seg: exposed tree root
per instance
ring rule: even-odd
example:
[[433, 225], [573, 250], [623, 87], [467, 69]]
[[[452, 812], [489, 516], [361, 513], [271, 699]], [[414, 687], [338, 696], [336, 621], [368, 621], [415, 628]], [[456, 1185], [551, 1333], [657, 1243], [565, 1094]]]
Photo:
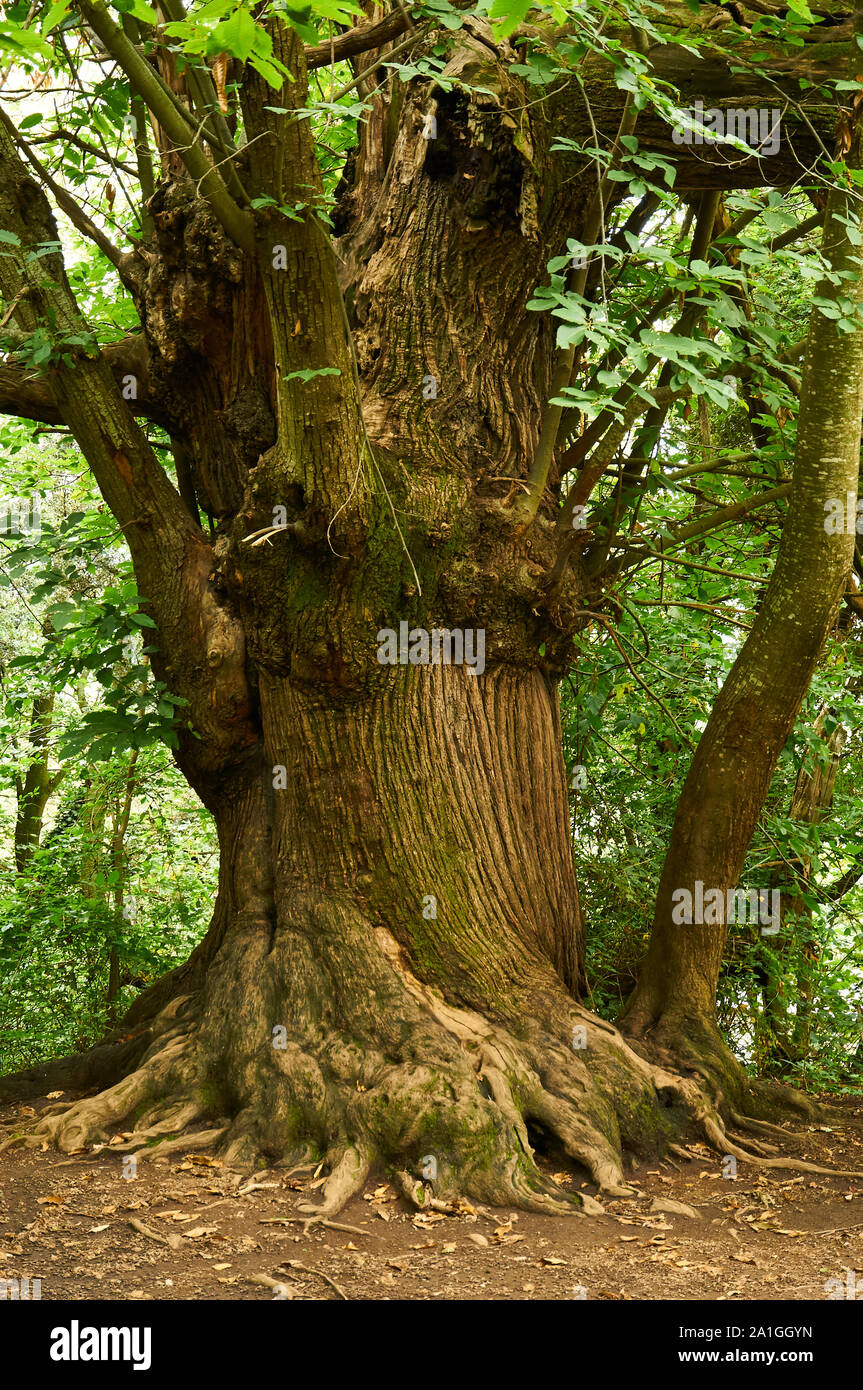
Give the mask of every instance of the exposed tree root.
[[175, 1251], [182, 1248], [182, 1238], [169, 1232], [163, 1233], [155, 1231], [137, 1218], [131, 1218], [128, 1224], [133, 1229], [155, 1243], [166, 1245], [171, 1249]]
[[321, 1219], [328, 1219], [338, 1214], [352, 1197], [362, 1192], [371, 1169], [374, 1155], [368, 1144], [361, 1147], [351, 1147], [336, 1160], [330, 1159], [331, 1171], [323, 1189], [323, 1201], [315, 1204], [305, 1203], [298, 1204], [298, 1211], [310, 1214]]
[[338, 1222], [318, 1217], [280, 1217], [276, 1218], [261, 1218], [260, 1224], [301, 1224], [303, 1228], [303, 1235], [306, 1236], [310, 1230], [318, 1226], [360, 1236], [370, 1236], [371, 1232], [362, 1228], [346, 1223]]
[[[800, 1159], [783, 1156], [773, 1157], [764, 1155], [777, 1153], [775, 1147], [751, 1138], [746, 1149], [729, 1137], [716, 1104], [710, 1102], [702, 1089], [692, 1082], [669, 1076], [668, 1083], [679, 1090], [687, 1105], [688, 1110], [699, 1125], [706, 1139], [717, 1152], [749, 1163], [756, 1167], [806, 1172], [830, 1176], [863, 1177], [863, 1172], [824, 1167]], [[777, 1126], [767, 1125], [768, 1129], [776, 1132], [784, 1138], [789, 1137]], [[674, 1145], [672, 1151], [690, 1157]]]
[[771, 1122], [737, 1113], [729, 1104], [727, 1108], [731, 1121], [736, 1128], [745, 1130], [755, 1134], [769, 1134], [774, 1136], [785, 1144], [794, 1144], [798, 1142], [797, 1137], [791, 1134], [780, 1126]]
[[132, 1036], [116, 1034], [83, 1053], [40, 1064], [16, 1073], [0, 1077], [0, 1105], [15, 1101], [26, 1101], [53, 1091], [79, 1091], [113, 1084], [135, 1067], [146, 1050], [149, 1036], [145, 1029]]
[[694, 1161], [699, 1156], [691, 1152], [681, 1145], [674, 1143], [669, 1143], [667, 1147], [667, 1151], [681, 1158], [685, 1161], [690, 1162]]
[[[136, 1150], [135, 1155], [138, 1161], [162, 1160], [174, 1154], [206, 1150], [215, 1148], [226, 1133], [226, 1126], [196, 1132], [166, 1140], [151, 1148], [147, 1147]], [[122, 1148], [118, 1150], [112, 1146], [112, 1151], [122, 1152]]]
[[757, 1146], [751, 1142], [748, 1151], [730, 1140], [718, 1115], [704, 1114], [702, 1121], [706, 1136], [717, 1149], [761, 1168], [772, 1168], [812, 1173], [830, 1176], [840, 1176], [863, 1177], [862, 1171], [826, 1168], [800, 1159], [783, 1156], [777, 1157], [762, 1157], [763, 1145]]
[[[575, 1005], [551, 972], [532, 983], [509, 1016], [492, 1017], [453, 1004], [415, 976], [396, 940], [384, 928], [371, 928], [353, 905], [315, 902], [306, 906], [305, 930], [271, 929], [257, 921], [225, 941], [201, 996], [174, 999], [153, 1022], [148, 1048], [132, 1072], [103, 1092], [49, 1108], [30, 1131], [13, 1136], [2, 1144], [55, 1145], [67, 1153], [105, 1142], [120, 1128], [133, 1130], [113, 1151], [152, 1161], [192, 1149], [216, 1147], [227, 1166], [242, 1169], [322, 1164], [329, 1171], [319, 1198], [298, 1208], [310, 1222], [331, 1220], [363, 1189], [374, 1166], [386, 1167], [407, 1199], [421, 1208], [455, 1212], [464, 1201], [550, 1213], [596, 1213], [604, 1209], [593, 1197], [568, 1191], [544, 1175], [534, 1159], [537, 1140], [556, 1145], [610, 1197], [632, 1195], [623, 1171], [624, 1151], [692, 1157], [676, 1142], [694, 1128], [720, 1153], [759, 1167], [828, 1173], [817, 1165], [778, 1155], [771, 1141], [788, 1139], [777, 1124], [743, 1113], [737, 1086], [733, 1105], [724, 1098], [714, 1065], [687, 1076], [636, 1053], [619, 1032]], [[750, 1133], [746, 1144], [728, 1136], [726, 1123]]]

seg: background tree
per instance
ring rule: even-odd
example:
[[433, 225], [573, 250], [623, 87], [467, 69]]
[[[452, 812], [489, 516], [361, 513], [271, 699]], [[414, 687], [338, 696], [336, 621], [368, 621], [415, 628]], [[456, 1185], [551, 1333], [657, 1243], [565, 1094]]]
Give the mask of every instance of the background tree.
[[[713, 1032], [716, 987], [724, 943], [723, 927], [704, 922], [681, 931], [672, 911], [673, 893], [682, 888], [694, 893], [697, 880], [725, 892], [738, 886], [747, 850], [779, 757], [792, 730], [826, 637], [834, 624], [850, 570], [856, 538], [853, 528], [832, 535], [825, 527], [825, 506], [831, 498], [853, 499], [855, 523], [863, 381], [863, 330], [844, 331], [815, 304], [805, 353], [797, 434], [797, 450], [788, 517], [771, 577], [749, 635], [716, 700], [678, 803], [670, 845], [658, 892], [656, 915], [645, 965], [627, 1009], [628, 1024], [636, 1033], [654, 1030], [672, 1038], [672, 1051], [684, 1053], [688, 1037]], [[850, 315], [855, 315], [863, 297], [863, 267], [858, 252], [856, 198], [835, 189], [828, 201], [823, 245], [832, 276], [818, 287], [816, 300], [837, 283]], [[699, 1052], [710, 1048], [701, 1036]]]

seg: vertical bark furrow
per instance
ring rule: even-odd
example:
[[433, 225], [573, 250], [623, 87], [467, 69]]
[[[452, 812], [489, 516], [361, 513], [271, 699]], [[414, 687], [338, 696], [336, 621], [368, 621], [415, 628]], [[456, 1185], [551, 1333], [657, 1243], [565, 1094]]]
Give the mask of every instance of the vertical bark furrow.
[[276, 897], [289, 921], [291, 892], [314, 886], [329, 897], [352, 899], [395, 934], [422, 978], [437, 979], [445, 989], [463, 990], [465, 1001], [502, 999], [514, 982], [528, 980], [543, 960], [550, 960], [570, 987], [575, 987], [580, 960], [577, 896], [568, 843], [567, 807], [554, 694], [542, 675], [497, 669], [475, 677], [460, 667], [395, 668], [390, 684], [361, 704], [335, 710], [278, 682], [261, 687], [266, 738], [274, 768], [285, 767], [287, 786], [274, 792]]

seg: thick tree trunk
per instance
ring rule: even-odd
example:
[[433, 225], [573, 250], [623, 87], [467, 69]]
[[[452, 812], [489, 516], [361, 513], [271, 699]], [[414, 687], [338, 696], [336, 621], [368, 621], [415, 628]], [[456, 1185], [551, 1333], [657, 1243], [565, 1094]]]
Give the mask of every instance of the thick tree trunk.
[[49, 1116], [42, 1126], [63, 1149], [76, 1150], [133, 1111], [140, 1116], [131, 1150], [200, 1120], [207, 1142], [220, 1141], [228, 1162], [240, 1166], [325, 1157], [330, 1169], [323, 1210], [336, 1210], [378, 1161], [396, 1170], [409, 1194], [422, 1202], [421, 1160], [434, 1157], [434, 1191], [555, 1210], [566, 1200], [535, 1168], [532, 1146], [553, 1137], [608, 1192], [625, 1192], [622, 1149], [653, 1153], [673, 1135], [694, 1099], [677, 1081], [634, 1056], [614, 1029], [581, 1010], [567, 987], [579, 974], [581, 945], [576, 891], [568, 840], [568, 810], [555, 689], [540, 673], [505, 670], [472, 677], [464, 668], [405, 666], [365, 703], [341, 706], [273, 680], [260, 689], [268, 749], [249, 749], [235, 770], [233, 790], [213, 801], [223, 848], [219, 897], [212, 930], [186, 967], [138, 1001], [128, 1020], [144, 1027], [150, 1044], [137, 1071], [98, 1096]]
[[503, 1007], [513, 982], [536, 967], [538, 946], [543, 970], [549, 960], [572, 991], [581, 976], [583, 949], [567, 828], [568, 808], [555, 689], [541, 673], [498, 668], [476, 677], [463, 666], [403, 666], [369, 703], [333, 709], [279, 681], [262, 690], [265, 727], [275, 762], [288, 768], [288, 789], [274, 794], [277, 890], [284, 894], [309, 892], [337, 898], [349, 893], [376, 924], [387, 926], [430, 984], [445, 986], [465, 1007]]

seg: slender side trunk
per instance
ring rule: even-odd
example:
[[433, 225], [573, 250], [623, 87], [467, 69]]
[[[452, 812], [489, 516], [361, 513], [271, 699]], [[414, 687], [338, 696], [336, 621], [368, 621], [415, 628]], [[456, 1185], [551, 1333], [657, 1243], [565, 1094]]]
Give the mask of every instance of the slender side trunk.
[[[803, 377], [793, 490], [775, 568], [753, 627], [719, 695], [697, 749], [679, 801], [659, 888], [649, 949], [624, 1021], [627, 1030], [686, 1053], [694, 1042], [716, 1037], [715, 995], [728, 927], [725, 921], [684, 922], [681, 892], [698, 902], [698, 884], [725, 894], [738, 886], [747, 850], [780, 754], [791, 731], [825, 639], [834, 622], [852, 560], [854, 534], [830, 534], [825, 528], [826, 503], [832, 498], [856, 497], [863, 374], [863, 331], [843, 333], [815, 307], [811, 318]], [[862, 266], [848, 230], [860, 221], [855, 202], [836, 191], [829, 196], [823, 247], [834, 271], [843, 277], [842, 292], [859, 306], [863, 293]], [[837, 292], [826, 282], [818, 292], [826, 298]]]

